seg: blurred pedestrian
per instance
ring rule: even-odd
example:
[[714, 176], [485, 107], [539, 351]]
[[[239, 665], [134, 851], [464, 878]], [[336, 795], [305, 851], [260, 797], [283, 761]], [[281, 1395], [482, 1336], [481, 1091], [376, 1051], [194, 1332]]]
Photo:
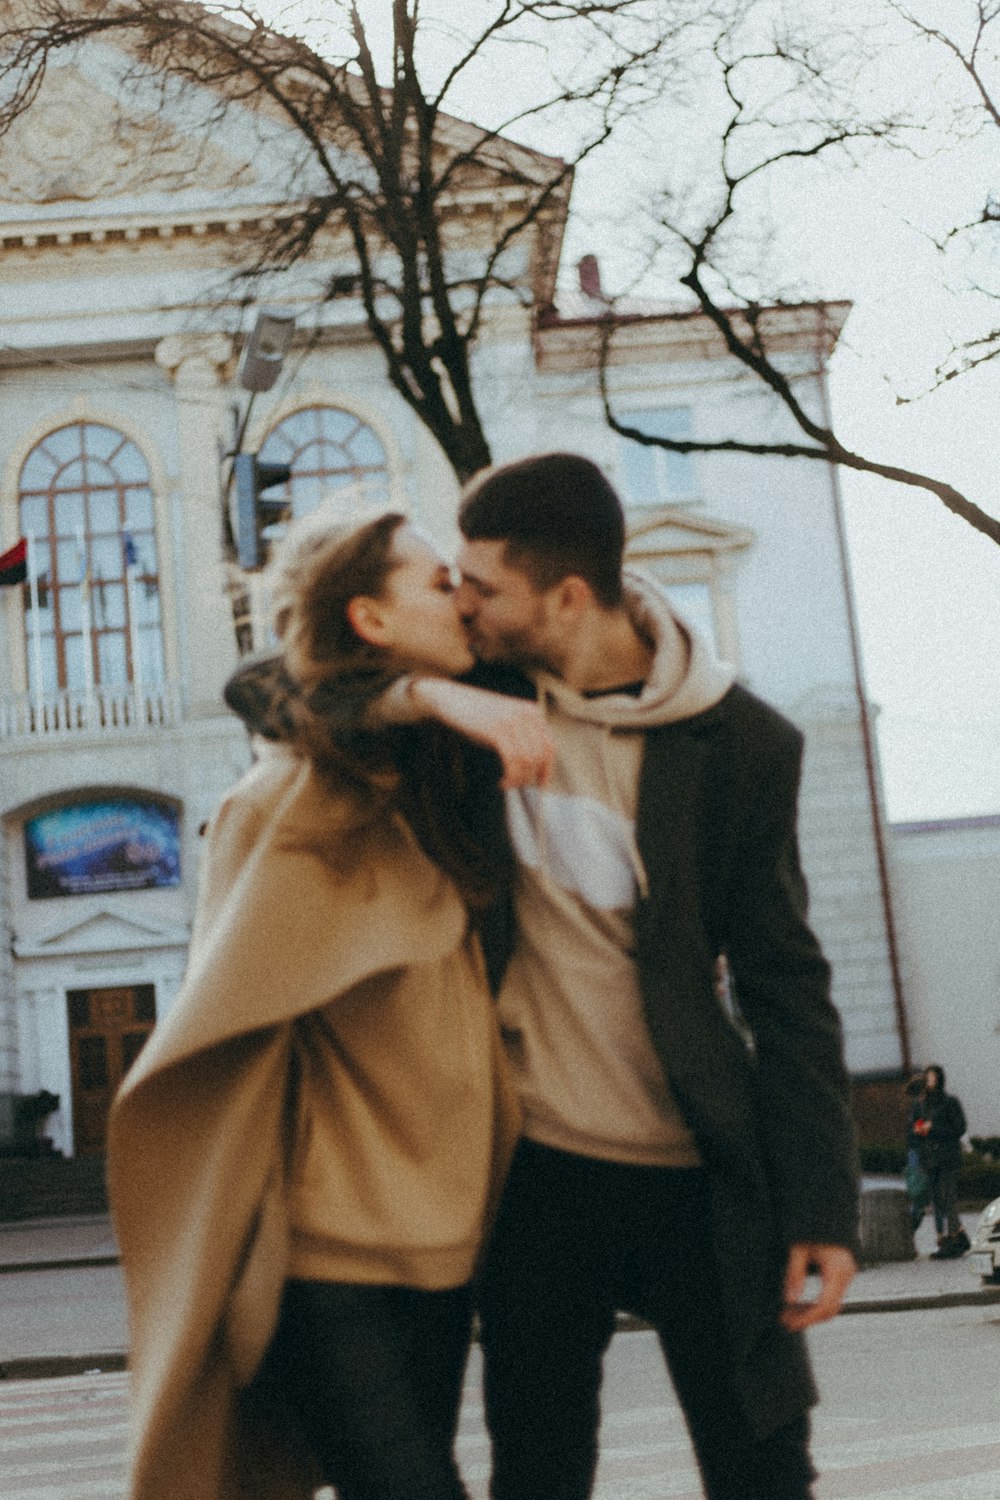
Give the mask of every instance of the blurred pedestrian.
[[914, 1233], [921, 1224], [930, 1201], [930, 1182], [921, 1160], [921, 1137], [914, 1129], [915, 1123], [920, 1116], [920, 1108], [924, 1090], [924, 1077], [922, 1073], [912, 1075], [906, 1086], [906, 1092], [909, 1102], [906, 1139], [906, 1161], [904, 1178], [907, 1194], [910, 1200], [911, 1223]]
[[913, 1125], [913, 1132], [919, 1141], [920, 1161], [928, 1177], [937, 1236], [937, 1248], [930, 1258], [945, 1259], [960, 1257], [970, 1248], [970, 1241], [963, 1228], [957, 1210], [958, 1173], [961, 1166], [961, 1139], [967, 1129], [964, 1112], [959, 1099], [945, 1091], [946, 1072], [939, 1064], [933, 1064], [924, 1069], [924, 1086]]

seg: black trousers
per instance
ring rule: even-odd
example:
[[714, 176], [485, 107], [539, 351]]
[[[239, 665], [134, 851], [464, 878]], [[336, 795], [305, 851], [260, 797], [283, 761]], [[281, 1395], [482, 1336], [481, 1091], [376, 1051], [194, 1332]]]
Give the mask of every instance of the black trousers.
[[953, 1236], [960, 1232], [962, 1225], [957, 1210], [958, 1184], [959, 1169], [955, 1167], [941, 1167], [934, 1165], [928, 1169], [932, 1205], [936, 1230], [939, 1235], [947, 1234]]
[[452, 1455], [471, 1331], [471, 1295], [468, 1287], [436, 1292], [397, 1286], [377, 1286], [290, 1280], [286, 1285], [277, 1329], [261, 1373], [273, 1406], [300, 1428], [341, 1500], [468, 1500]]
[[615, 1310], [628, 1310], [650, 1322], [658, 1335], [691, 1436], [709, 1500], [808, 1500], [814, 1475], [808, 1456], [808, 1420], [805, 1415], [762, 1441], [751, 1427], [740, 1402], [720, 1310], [720, 1290], [710, 1242], [706, 1182], [701, 1170], [637, 1167], [594, 1160], [522, 1141], [503, 1197], [480, 1288], [486, 1414], [493, 1446], [492, 1500], [584, 1500], [591, 1494], [596, 1466], [602, 1358], [613, 1334]]

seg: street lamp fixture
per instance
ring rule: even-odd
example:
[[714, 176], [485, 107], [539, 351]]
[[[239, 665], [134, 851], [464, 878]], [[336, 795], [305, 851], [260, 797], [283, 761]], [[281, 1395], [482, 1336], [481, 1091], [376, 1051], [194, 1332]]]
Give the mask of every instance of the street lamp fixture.
[[295, 315], [283, 311], [260, 309], [240, 362], [238, 377], [241, 386], [254, 394], [270, 390], [276, 382], [295, 329]]

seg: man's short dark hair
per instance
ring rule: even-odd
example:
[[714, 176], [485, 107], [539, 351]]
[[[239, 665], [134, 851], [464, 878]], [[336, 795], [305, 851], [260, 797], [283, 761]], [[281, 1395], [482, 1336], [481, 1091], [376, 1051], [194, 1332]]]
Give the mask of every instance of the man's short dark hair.
[[460, 527], [467, 540], [496, 540], [506, 542], [506, 561], [527, 573], [536, 588], [549, 588], [570, 574], [585, 579], [601, 606], [612, 608], [622, 603], [622, 563], [625, 540], [624, 514], [618, 495], [598, 466], [590, 460], [574, 454], [556, 452], [538, 455], [489, 469], [469, 482], [457, 513]]

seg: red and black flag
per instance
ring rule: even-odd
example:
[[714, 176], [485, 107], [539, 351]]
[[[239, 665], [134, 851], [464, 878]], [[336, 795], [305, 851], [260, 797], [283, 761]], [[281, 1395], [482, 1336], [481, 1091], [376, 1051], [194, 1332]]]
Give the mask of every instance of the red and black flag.
[[21, 538], [15, 545], [0, 555], [0, 586], [20, 584], [26, 581], [28, 572], [27, 549], [27, 538]]

